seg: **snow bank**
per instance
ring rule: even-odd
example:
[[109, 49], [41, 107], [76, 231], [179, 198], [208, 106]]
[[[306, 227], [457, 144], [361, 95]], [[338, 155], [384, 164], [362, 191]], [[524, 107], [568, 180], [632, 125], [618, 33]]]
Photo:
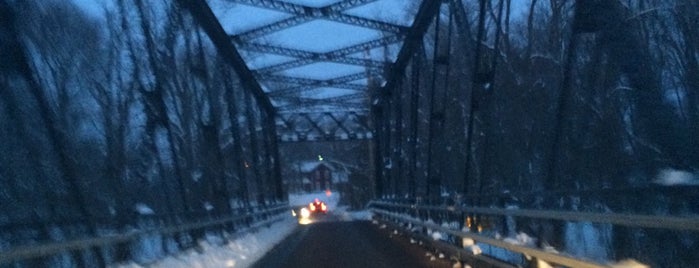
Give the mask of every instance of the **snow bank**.
[[610, 250], [612, 242], [612, 225], [594, 224], [590, 222], [567, 222], [565, 229], [565, 244], [566, 252], [576, 256], [581, 256], [600, 262], [608, 260], [611, 254]]
[[298, 225], [294, 217], [287, 217], [283, 220], [273, 224], [268, 228], [260, 228], [255, 232], [251, 232], [225, 242], [218, 237], [208, 237], [206, 240], [198, 242], [199, 246], [197, 250], [188, 250], [144, 266], [134, 263], [128, 263], [117, 267], [127, 268], [154, 267], [161, 267], [166, 268], [175, 267], [249, 267], [263, 256], [277, 244], [291, 233]]
[[660, 171], [654, 183], [667, 186], [678, 185], [699, 185], [699, 180], [695, 174], [687, 171], [671, 169], [665, 169]]
[[149, 206], [143, 203], [137, 203], [134, 208], [137, 213], [141, 215], [154, 215], [155, 213]]
[[372, 220], [373, 215], [370, 211], [366, 210], [354, 211], [348, 211], [348, 207], [346, 206], [341, 206], [336, 208], [332, 213], [336, 215], [343, 221], [369, 220]]

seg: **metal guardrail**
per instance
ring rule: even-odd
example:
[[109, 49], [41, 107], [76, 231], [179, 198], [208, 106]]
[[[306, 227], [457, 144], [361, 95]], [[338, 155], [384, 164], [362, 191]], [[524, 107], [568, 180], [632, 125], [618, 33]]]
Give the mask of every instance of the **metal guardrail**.
[[632, 227], [665, 229], [689, 231], [699, 231], [699, 217], [684, 217], [662, 216], [636, 215], [632, 214], [610, 213], [577, 212], [546, 210], [518, 209], [487, 208], [481, 207], [462, 207], [450, 206], [446, 207], [422, 205], [398, 204], [380, 201], [372, 201], [372, 204], [397, 208], [430, 210], [435, 211], [479, 214], [505, 216], [526, 217], [530, 218], [556, 220], [569, 221], [584, 221], [596, 223], [611, 224]]
[[393, 203], [382, 201], [371, 201], [369, 207], [375, 213], [396, 221], [424, 227], [442, 232], [456, 237], [472, 239], [481, 243], [487, 244], [514, 252], [524, 254], [543, 261], [570, 267], [596, 267], [611, 267], [607, 265], [574, 257], [530, 247], [508, 243], [497, 239], [474, 233], [451, 229], [433, 223], [429, 223], [398, 213], [389, 211], [386, 209], [421, 211], [427, 211], [470, 214], [523, 217], [550, 220], [585, 222], [619, 225], [631, 227], [650, 228], [690, 231], [699, 231], [699, 217], [681, 217], [638, 215], [614, 213], [600, 213], [521, 209], [510, 209], [475, 207], [439, 206]]
[[463, 238], [469, 238], [479, 242], [506, 249], [515, 252], [528, 255], [541, 260], [570, 267], [591, 268], [597, 268], [610, 267], [605, 265], [579, 259], [534, 248], [512, 244], [503, 241], [472, 233], [451, 229], [432, 223], [427, 223], [401, 215], [383, 210], [377, 209], [372, 209], [373, 212], [393, 219], [446, 233], [455, 236]]
[[[80, 250], [85, 250], [96, 247], [103, 247], [135, 240], [144, 235], [163, 234], [170, 234], [184, 232], [197, 229], [201, 229], [213, 226], [228, 224], [265, 215], [270, 215], [268, 219], [255, 223], [249, 228], [255, 228], [258, 226], [266, 225], [279, 220], [282, 213], [286, 213], [289, 208], [289, 204], [284, 204], [264, 210], [244, 215], [212, 220], [158, 228], [141, 230], [121, 234], [109, 235], [98, 237], [75, 239], [67, 241], [47, 243], [38, 245], [26, 246], [11, 249], [7, 251], [0, 252], [0, 265], [25, 260], [45, 257], [65, 252]], [[277, 215], [276, 217], [271, 215]]]

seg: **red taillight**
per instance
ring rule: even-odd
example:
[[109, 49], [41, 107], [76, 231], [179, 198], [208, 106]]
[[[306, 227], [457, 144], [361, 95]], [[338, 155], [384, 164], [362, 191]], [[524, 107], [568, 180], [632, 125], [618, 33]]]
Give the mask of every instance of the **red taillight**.
[[315, 205], [312, 203], [310, 203], [309, 206], [311, 211], [315, 211], [316, 209]]
[[327, 210], [327, 206], [323, 203], [321, 203], [321, 211], [325, 212]]

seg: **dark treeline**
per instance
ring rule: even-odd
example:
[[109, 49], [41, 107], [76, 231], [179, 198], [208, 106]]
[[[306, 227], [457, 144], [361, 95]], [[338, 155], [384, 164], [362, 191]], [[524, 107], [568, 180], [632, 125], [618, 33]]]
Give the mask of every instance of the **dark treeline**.
[[[386, 198], [421, 198], [432, 202], [459, 203], [482, 206], [512, 206], [544, 209], [672, 215], [697, 214], [696, 187], [670, 184], [695, 184], [699, 168], [699, 3], [689, 0], [566, 1], [562, 0], [485, 0], [481, 1], [460, 1], [442, 6], [438, 27], [433, 22], [421, 47], [413, 56], [404, 76], [388, 98], [383, 98], [379, 113], [392, 119], [378, 123], [382, 169], [377, 190]], [[688, 249], [697, 246], [690, 234], [614, 227], [606, 256], [594, 256], [611, 259], [636, 258], [655, 267], [694, 267], [696, 261]], [[518, 222], [517, 228], [559, 248], [564, 248], [564, 227], [560, 223]], [[692, 246], [680, 241], [694, 241]], [[663, 239], [674, 241], [669, 246]]]
[[134, 225], [139, 215], [147, 214], [170, 223], [181, 222], [207, 215], [224, 216], [233, 212], [268, 205], [284, 198], [275, 195], [274, 161], [269, 142], [277, 136], [265, 126], [271, 117], [241, 84], [233, 70], [217, 53], [210, 39], [187, 12], [172, 1], [119, 0], [92, 14], [64, 0], [34, 1], [2, 0], [0, 4], [0, 46], [0, 241], [0, 248], [12, 247], [33, 241], [55, 240], [97, 232], [98, 228], [123, 228]]

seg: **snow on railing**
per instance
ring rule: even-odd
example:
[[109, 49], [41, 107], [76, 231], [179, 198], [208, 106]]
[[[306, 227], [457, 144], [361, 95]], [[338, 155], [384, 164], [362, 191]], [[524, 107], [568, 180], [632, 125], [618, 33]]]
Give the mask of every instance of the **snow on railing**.
[[[472, 217], [464, 217], [468, 215], [516, 217], [573, 222], [584, 222], [617, 225], [629, 227], [648, 228], [688, 231], [699, 231], [699, 217], [694, 216], [680, 217], [642, 215], [611, 213], [571, 212], [565, 211], [539, 210], [512, 208], [497, 208], [454, 206], [437, 206], [388, 202], [384, 201], [372, 201], [369, 205], [373, 213], [386, 219], [407, 227], [415, 235], [416, 226], [426, 229], [433, 240], [437, 232], [471, 243], [463, 242], [460, 249], [475, 256], [481, 253], [478, 244], [496, 247], [540, 261], [571, 267], [616, 267], [614, 263], [603, 263], [561, 253], [552, 248], [537, 248], [533, 245], [525, 243], [515, 243], [509, 239], [503, 239], [497, 235], [493, 237], [473, 232], [465, 226], [471, 224]], [[465, 227], [459, 231], [458, 226], [450, 226], [455, 217], [463, 219]], [[439, 240], [449, 240], [442, 238], [446, 235], [439, 235]], [[648, 267], [641, 264], [637, 267]]]
[[154, 227], [115, 234], [110, 234], [98, 237], [79, 238], [66, 241], [55, 242], [12, 248], [8, 250], [0, 252], [0, 265], [4, 265], [25, 260], [47, 257], [68, 252], [86, 250], [113, 246], [117, 244], [131, 242], [146, 236], [176, 234], [196, 230], [200, 230], [217, 226], [232, 225], [245, 231], [254, 229], [265, 226], [277, 221], [286, 216], [290, 208], [288, 204], [282, 204], [265, 209], [251, 212], [246, 214], [215, 219], [210, 219], [169, 226]]

